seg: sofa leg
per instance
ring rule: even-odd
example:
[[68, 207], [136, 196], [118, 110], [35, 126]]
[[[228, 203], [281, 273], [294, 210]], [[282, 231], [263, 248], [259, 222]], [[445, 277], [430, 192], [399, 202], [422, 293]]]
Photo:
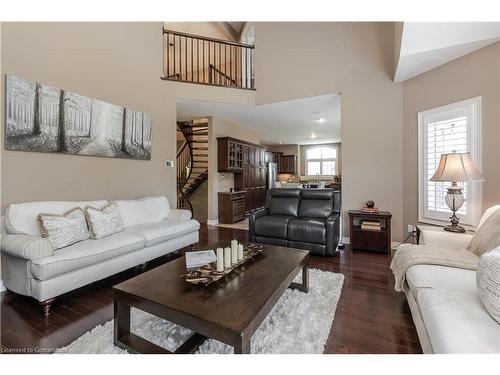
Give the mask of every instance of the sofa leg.
[[45, 318], [48, 318], [50, 314], [50, 310], [52, 305], [55, 300], [55, 298], [52, 298], [44, 301], [40, 301], [39, 303], [43, 309]]
[[191, 244], [190, 247], [190, 251], [194, 251], [195, 247], [197, 244], [198, 243], [193, 243], [195, 244]]

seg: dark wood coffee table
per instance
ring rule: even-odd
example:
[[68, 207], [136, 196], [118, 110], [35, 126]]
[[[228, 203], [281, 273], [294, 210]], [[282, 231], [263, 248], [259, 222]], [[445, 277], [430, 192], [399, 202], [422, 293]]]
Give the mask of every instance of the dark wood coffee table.
[[[196, 332], [173, 353], [192, 353], [208, 338], [212, 338], [234, 347], [235, 353], [250, 353], [250, 344], [252, 336], [287, 288], [294, 288], [308, 293], [308, 270], [306, 264], [309, 251], [266, 245], [264, 252], [217, 282], [207, 286], [191, 285], [180, 277], [186, 270], [184, 256], [114, 286], [114, 344], [133, 353], [172, 353], [130, 332], [130, 308], [134, 307]], [[293, 283], [294, 278], [302, 270], [302, 284]]]

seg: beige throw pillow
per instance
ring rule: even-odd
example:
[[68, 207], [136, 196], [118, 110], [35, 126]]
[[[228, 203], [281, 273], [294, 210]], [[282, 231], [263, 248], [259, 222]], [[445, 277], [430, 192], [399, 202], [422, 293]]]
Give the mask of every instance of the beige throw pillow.
[[480, 256], [493, 249], [500, 245], [500, 208], [490, 215], [478, 229], [471, 240], [468, 246], [468, 250], [477, 255]]
[[92, 239], [99, 239], [115, 233], [123, 231], [123, 227], [122, 222], [117, 205], [112, 203], [100, 210], [89, 206], [85, 206], [85, 212], [87, 219]]
[[495, 249], [481, 256], [476, 274], [476, 279], [479, 297], [485, 308], [494, 320], [495, 319], [500, 325], [500, 249]]
[[59, 249], [70, 245], [77, 242], [85, 240], [90, 238], [84, 213], [81, 208], [75, 208], [62, 215], [46, 214], [38, 214], [38, 220], [42, 236], [50, 241], [54, 249]]

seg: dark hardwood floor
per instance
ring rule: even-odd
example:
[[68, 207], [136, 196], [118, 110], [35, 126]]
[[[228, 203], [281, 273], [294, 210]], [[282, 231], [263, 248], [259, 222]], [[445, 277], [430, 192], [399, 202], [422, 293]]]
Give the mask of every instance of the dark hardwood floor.
[[[421, 353], [421, 349], [405, 296], [394, 291], [392, 274], [389, 269], [390, 258], [384, 254], [354, 251], [347, 248], [336, 258], [312, 257], [309, 263], [310, 267], [344, 274], [345, 279], [334, 322], [325, 349], [325, 353]], [[112, 286], [143, 271], [137, 268], [132, 269], [64, 295], [58, 298], [48, 319], [44, 319], [39, 306], [33, 299], [6, 292], [0, 294], [1, 319], [0, 336], [0, 346], [5, 354], [12, 348], [23, 348], [24, 353], [50, 352], [71, 342], [90, 329], [113, 318]], [[247, 231], [237, 230], [201, 225], [199, 248], [206, 248], [206, 245], [234, 238], [243, 241], [247, 240]], [[148, 263], [146, 270], [150, 269], [175, 258], [180, 254], [172, 254]]]

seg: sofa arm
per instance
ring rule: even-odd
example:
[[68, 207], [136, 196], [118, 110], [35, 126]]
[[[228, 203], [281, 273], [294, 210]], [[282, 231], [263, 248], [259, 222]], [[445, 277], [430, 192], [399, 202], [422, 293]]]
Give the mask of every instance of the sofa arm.
[[263, 208], [254, 212], [249, 215], [249, 241], [251, 242], [255, 242], [255, 234], [254, 227], [256, 219], [260, 217], [267, 216], [268, 214], [268, 210], [267, 208]]
[[340, 242], [340, 216], [338, 213], [334, 213], [327, 218], [326, 223], [326, 255], [332, 256], [336, 255], [338, 243]]
[[189, 210], [181, 209], [171, 209], [170, 208], [169, 213], [167, 218], [171, 220], [180, 221], [187, 221], [191, 219], [192, 218], [192, 214]]
[[456, 249], [465, 249], [469, 244], [473, 236], [473, 233], [461, 233], [447, 232], [443, 230], [425, 230], [425, 229], [420, 232], [419, 244], [424, 245], [443, 248]]
[[3, 235], [1, 239], [1, 251], [15, 257], [29, 260], [33, 260], [44, 257], [54, 255], [54, 250], [50, 241], [44, 238], [35, 236], [27, 235], [10, 234], [8, 235]]

